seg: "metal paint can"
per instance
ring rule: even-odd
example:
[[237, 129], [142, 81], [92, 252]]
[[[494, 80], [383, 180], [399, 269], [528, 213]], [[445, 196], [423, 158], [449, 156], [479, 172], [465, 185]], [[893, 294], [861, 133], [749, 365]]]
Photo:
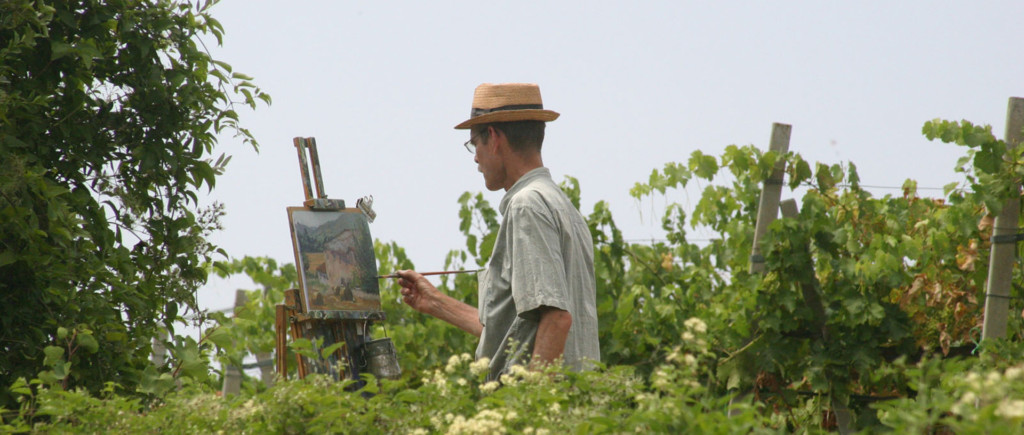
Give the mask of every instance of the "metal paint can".
[[385, 337], [367, 342], [365, 344], [365, 355], [369, 368], [370, 372], [379, 378], [398, 379], [401, 375], [401, 369], [398, 362], [397, 352], [393, 343], [390, 338]]

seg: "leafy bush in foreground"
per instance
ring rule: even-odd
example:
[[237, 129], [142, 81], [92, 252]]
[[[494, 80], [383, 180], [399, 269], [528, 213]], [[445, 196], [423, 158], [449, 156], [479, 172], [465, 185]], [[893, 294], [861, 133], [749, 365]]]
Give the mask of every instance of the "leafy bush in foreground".
[[224, 399], [202, 383], [187, 382], [183, 389], [171, 392], [153, 406], [145, 406], [137, 399], [111, 394], [98, 398], [82, 390], [65, 391], [59, 388], [40, 388], [34, 395], [28, 385], [20, 383], [13, 389], [23, 402], [22, 412], [2, 429], [13, 430], [136, 433], [159, 432], [184, 433], [382, 433], [614, 433], [639, 431], [720, 433], [780, 431], [753, 406], [729, 406], [728, 398], [708, 394], [699, 343], [707, 337], [699, 331], [702, 323], [694, 318], [690, 344], [677, 348], [649, 379], [639, 378], [630, 367], [620, 366], [581, 373], [555, 371], [531, 372], [519, 366], [499, 382], [484, 382], [488, 366], [466, 354], [452, 356], [445, 365], [426, 373], [418, 386], [410, 385], [409, 380], [370, 382], [362, 390], [349, 391], [350, 382], [335, 382], [326, 376], [312, 375], [303, 380], [284, 381], [262, 392]]
[[[662, 362], [647, 380], [624, 365], [585, 373], [533, 372], [518, 369], [501, 384], [484, 382], [486, 365], [471, 361], [468, 354], [454, 356], [443, 366], [426, 373], [423, 384], [414, 387], [408, 380], [371, 382], [361, 391], [349, 391], [350, 382], [336, 382], [321, 375], [283, 382], [261, 392], [223, 398], [207, 385], [185, 381], [183, 388], [171, 392], [149, 407], [138, 399], [116, 394], [111, 384], [99, 398], [82, 390], [40, 388], [34, 395], [26, 384], [16, 384], [13, 390], [24, 404], [21, 414], [0, 427], [0, 431], [139, 433], [436, 433], [521, 433], [544, 434], [569, 433], [755, 433], [828, 432], [829, 408], [822, 400], [808, 399], [785, 415], [774, 413], [759, 404], [730, 403], [730, 397], [716, 395], [705, 387], [707, 368], [695, 354], [681, 349]], [[1023, 348], [988, 350], [981, 359], [928, 359], [916, 364], [897, 363], [892, 369], [905, 371], [918, 395], [875, 403], [882, 426], [863, 428], [867, 433], [888, 429], [903, 433], [932, 433], [947, 429], [960, 433], [1017, 433], [1024, 423], [1024, 366], [1006, 357], [1020, 358]]]

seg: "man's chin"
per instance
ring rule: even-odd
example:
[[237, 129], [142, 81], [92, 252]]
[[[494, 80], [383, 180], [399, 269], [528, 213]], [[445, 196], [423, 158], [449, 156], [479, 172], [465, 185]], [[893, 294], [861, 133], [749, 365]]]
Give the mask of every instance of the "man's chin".
[[497, 191], [503, 188], [503, 186], [497, 185], [490, 183], [485, 179], [485, 187], [490, 191]]

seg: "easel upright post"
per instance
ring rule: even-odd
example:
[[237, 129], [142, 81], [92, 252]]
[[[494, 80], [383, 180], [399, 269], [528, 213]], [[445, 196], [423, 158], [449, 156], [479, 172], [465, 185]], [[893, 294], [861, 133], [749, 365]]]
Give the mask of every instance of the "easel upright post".
[[[313, 342], [312, 355], [298, 357], [297, 368], [300, 379], [311, 373], [331, 374], [337, 381], [344, 378], [355, 380], [354, 388], [359, 388], [365, 382], [359, 375], [369, 372], [379, 377], [395, 378], [401, 374], [393, 344], [389, 338], [371, 339], [369, 325], [375, 321], [383, 321], [376, 261], [368, 225], [374, 216], [371, 197], [362, 198], [357, 208], [347, 209], [343, 200], [326, 198], [315, 138], [296, 137], [293, 141], [299, 155], [300, 171], [305, 197], [302, 207], [287, 207], [300, 288], [285, 291], [285, 304], [277, 306], [277, 367], [283, 377], [287, 372], [287, 336], [289, 331], [293, 339], [308, 339]], [[313, 177], [309, 175], [311, 165]]]
[[292, 140], [298, 153], [298, 157], [300, 166], [300, 172], [306, 201], [314, 199], [308, 169], [308, 162], [306, 156], [306, 138], [297, 137]]
[[317, 147], [315, 138], [308, 138], [308, 145], [314, 180], [314, 185], [316, 190], [317, 198], [325, 198], [327, 197], [325, 193]]

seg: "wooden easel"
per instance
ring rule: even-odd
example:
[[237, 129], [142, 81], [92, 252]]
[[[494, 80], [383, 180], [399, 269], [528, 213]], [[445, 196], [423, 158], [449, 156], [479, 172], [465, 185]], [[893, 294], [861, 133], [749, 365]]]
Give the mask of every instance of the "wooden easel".
[[[344, 200], [328, 199], [324, 191], [315, 139], [296, 137], [294, 143], [298, 153], [305, 198], [302, 207], [288, 207], [298, 272], [300, 276], [300, 289], [286, 290], [284, 304], [276, 305], [276, 367], [282, 378], [287, 378], [288, 366], [287, 360], [288, 334], [295, 340], [304, 338], [314, 342], [315, 358], [298, 356], [297, 367], [299, 377], [303, 378], [310, 373], [331, 374], [336, 380], [349, 379], [356, 381], [353, 388], [359, 388], [364, 382], [359, 375], [370, 372], [365, 346], [370, 340], [369, 327], [372, 322], [385, 320], [384, 313], [380, 307], [375, 261], [370, 243], [368, 264], [363, 248], [363, 264], [357, 264], [358, 282], [371, 283], [365, 272], [372, 270], [372, 291], [368, 294], [371, 298], [376, 292], [377, 301], [359, 302], [353, 297], [351, 304], [363, 304], [358, 306], [324, 307], [322, 290], [315, 303], [309, 296], [314, 285], [324, 285], [319, 281], [310, 279], [309, 254], [302, 251], [293, 218], [299, 214], [324, 216], [347, 215], [346, 219], [361, 222], [365, 237], [369, 237], [367, 223], [372, 221], [375, 216], [371, 208], [372, 199], [368, 197], [358, 201], [358, 208], [346, 209]], [[345, 343], [329, 355], [322, 355], [322, 350], [338, 343]], [[320, 272], [320, 281], [329, 281], [327, 272]], [[331, 267], [322, 258], [318, 267], [322, 269]], [[355, 282], [355, 278], [345, 277], [345, 283]], [[308, 171], [312, 164], [312, 180]]]

